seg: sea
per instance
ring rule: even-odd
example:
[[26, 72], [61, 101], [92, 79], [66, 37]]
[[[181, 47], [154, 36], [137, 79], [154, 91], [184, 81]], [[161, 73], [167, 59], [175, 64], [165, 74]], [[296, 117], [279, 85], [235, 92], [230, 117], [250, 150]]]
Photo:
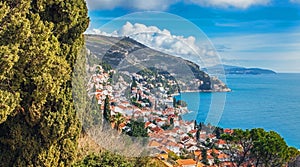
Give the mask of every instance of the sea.
[[190, 112], [182, 116], [184, 120], [197, 120], [198, 123], [203, 122], [224, 128], [239, 128], [243, 129], [262, 128], [268, 131], [273, 130], [280, 134], [285, 140], [289, 146], [293, 146], [300, 149], [300, 74], [294, 74], [281, 73], [277, 74], [249, 75], [227, 75], [226, 80], [227, 86], [233, 90], [231, 92], [202, 93], [194, 92], [182, 93], [175, 98], [186, 101]]

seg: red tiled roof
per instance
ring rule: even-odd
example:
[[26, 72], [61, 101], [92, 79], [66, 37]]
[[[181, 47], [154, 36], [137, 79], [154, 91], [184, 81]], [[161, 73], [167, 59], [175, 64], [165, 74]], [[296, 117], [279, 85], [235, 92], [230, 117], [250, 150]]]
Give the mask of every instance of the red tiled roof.
[[214, 157], [210, 155], [207, 155], [207, 159], [214, 159]]
[[229, 156], [223, 153], [218, 155], [218, 159], [225, 159], [229, 157]]
[[198, 156], [202, 154], [201, 150], [196, 150], [194, 153], [195, 156]]
[[235, 167], [236, 166], [235, 162], [233, 165], [232, 162], [222, 162], [221, 161], [220, 166], [225, 167]]
[[226, 144], [226, 141], [221, 139], [217, 141], [217, 144], [220, 144], [218, 145], [222, 144], [222, 145]]
[[233, 132], [233, 130], [226, 128], [228, 129], [224, 129], [224, 133], [232, 134]]
[[178, 159], [176, 162], [180, 165], [196, 165], [196, 161], [192, 159]]
[[145, 123], [145, 127], [147, 127], [152, 123], [148, 121], [148, 122]]
[[190, 131], [188, 132], [190, 133], [196, 133], [197, 131], [198, 130], [194, 129]]
[[151, 130], [157, 133], [160, 133], [164, 131], [164, 130], [160, 128], [157, 126], [158, 127], [151, 128]]
[[208, 155], [209, 154], [212, 154], [213, 151], [215, 154], [220, 154], [220, 151], [216, 149], [211, 149], [207, 150]]

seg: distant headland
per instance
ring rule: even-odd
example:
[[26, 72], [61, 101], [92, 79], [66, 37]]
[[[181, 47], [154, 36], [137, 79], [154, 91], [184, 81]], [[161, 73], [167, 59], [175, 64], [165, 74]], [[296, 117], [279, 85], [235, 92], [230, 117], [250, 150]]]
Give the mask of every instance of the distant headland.
[[267, 69], [257, 68], [249, 68], [237, 66], [228, 65], [220, 64], [210, 67], [206, 68], [202, 68], [203, 71], [210, 73], [219, 74], [219, 73], [223, 73], [227, 75], [228, 74], [248, 75], [252, 75], [269, 74], [278, 74], [275, 71]]

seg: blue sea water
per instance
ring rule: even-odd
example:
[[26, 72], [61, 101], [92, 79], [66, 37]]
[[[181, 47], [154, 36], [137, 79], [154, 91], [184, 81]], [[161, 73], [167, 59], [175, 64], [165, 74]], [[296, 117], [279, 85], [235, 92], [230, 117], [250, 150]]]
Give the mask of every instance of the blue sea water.
[[232, 90], [232, 92], [224, 93], [182, 93], [175, 99], [181, 99], [187, 102], [190, 113], [183, 115], [183, 119], [188, 120], [197, 120], [197, 122], [210, 122], [215, 125], [225, 128], [240, 128], [244, 129], [259, 128], [263, 128], [267, 130], [273, 130], [279, 133], [284, 138], [288, 145], [293, 146], [300, 149], [300, 74], [278, 74], [274, 75], [228, 75], [226, 78], [227, 84]]

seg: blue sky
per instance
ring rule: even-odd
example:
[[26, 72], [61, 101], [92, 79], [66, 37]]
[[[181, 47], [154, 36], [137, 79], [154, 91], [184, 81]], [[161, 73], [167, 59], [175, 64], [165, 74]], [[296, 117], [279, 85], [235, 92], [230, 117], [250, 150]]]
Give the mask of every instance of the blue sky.
[[[137, 12], [154, 11], [166, 12], [186, 19], [185, 23], [180, 20], [172, 20], [173, 16], [168, 19], [168, 14], [164, 18], [157, 16], [158, 17], [148, 16], [152, 19], [145, 19], [145, 16], [139, 19], [138, 17], [132, 18], [128, 17], [131, 24], [139, 23], [148, 26], [154, 26], [161, 30], [166, 29], [174, 35], [184, 36], [186, 40], [189, 36], [197, 37], [196, 31], [190, 31], [186, 26], [191, 24], [186, 23], [189, 21], [201, 29], [205, 35], [209, 38], [213, 45], [217, 49], [222, 61], [227, 64], [238, 65], [249, 67], [259, 67], [272, 69], [279, 72], [300, 72], [300, 0], [87, 0], [91, 22], [88, 32], [93, 29], [102, 28], [114, 26], [106, 26], [113, 20], [120, 17]], [[126, 24], [127, 19], [119, 23]], [[116, 29], [119, 25], [115, 25]]]

